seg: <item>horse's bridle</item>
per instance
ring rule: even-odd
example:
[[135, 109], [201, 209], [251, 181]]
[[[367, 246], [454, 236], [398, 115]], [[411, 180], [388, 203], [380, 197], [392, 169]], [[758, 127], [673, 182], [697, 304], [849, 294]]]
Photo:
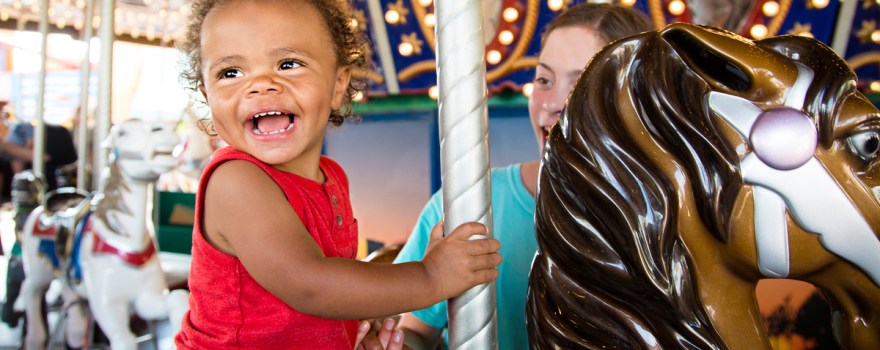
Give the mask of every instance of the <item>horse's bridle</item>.
[[785, 106], [764, 110], [744, 98], [713, 91], [709, 93], [709, 107], [747, 140], [751, 150], [739, 161], [744, 182], [753, 185], [754, 203], [754, 220], [759, 269], [764, 276], [782, 278], [789, 276], [790, 266], [786, 215], [786, 209], [797, 224], [806, 231], [818, 235], [820, 243], [829, 251], [855, 264], [880, 287], [880, 242], [865, 219], [832, 176], [814, 156], [818, 140], [818, 135], [813, 120], [802, 111], [807, 90], [815, 75], [811, 69], [796, 62], [799, 73], [797, 81], [786, 93]]

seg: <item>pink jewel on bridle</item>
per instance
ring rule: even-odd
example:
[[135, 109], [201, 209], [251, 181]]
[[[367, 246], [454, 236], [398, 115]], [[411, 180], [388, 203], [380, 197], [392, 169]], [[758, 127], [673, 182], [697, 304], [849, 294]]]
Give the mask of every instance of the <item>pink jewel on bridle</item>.
[[798, 168], [803, 165], [812, 158], [816, 150], [818, 137], [817, 130], [811, 118], [801, 111], [790, 107], [776, 107], [760, 113], [753, 125], [749, 137], [749, 142], [754, 152], [764, 163], [778, 170], [790, 170]]

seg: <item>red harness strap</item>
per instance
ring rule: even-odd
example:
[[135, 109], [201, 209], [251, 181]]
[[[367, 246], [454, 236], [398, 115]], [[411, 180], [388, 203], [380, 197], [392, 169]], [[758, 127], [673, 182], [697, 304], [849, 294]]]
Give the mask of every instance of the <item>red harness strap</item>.
[[[42, 219], [38, 218], [34, 222], [32, 234], [35, 236], [39, 236], [51, 238], [53, 241], [55, 238], [57, 230], [57, 226], [53, 224], [46, 227], [44, 227], [41, 224]], [[41, 213], [38, 215], [42, 215], [42, 211]]]
[[100, 235], [96, 234], [92, 229], [91, 219], [87, 221], [84, 231], [93, 235], [94, 241], [93, 252], [109, 254], [117, 256], [124, 261], [132, 265], [140, 266], [146, 263], [156, 252], [155, 244], [151, 242], [140, 252], [132, 252], [124, 251], [114, 246], [113, 246], [101, 239]]

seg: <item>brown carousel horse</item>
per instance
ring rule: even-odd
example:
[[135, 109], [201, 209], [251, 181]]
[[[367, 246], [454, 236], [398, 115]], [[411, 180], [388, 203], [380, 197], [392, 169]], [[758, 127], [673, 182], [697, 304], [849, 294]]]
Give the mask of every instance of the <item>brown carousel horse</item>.
[[591, 61], [572, 92], [565, 115], [552, 130], [543, 158], [536, 217], [539, 251], [531, 269], [528, 311], [529, 336], [534, 348], [769, 349], [756, 300], [755, 286], [762, 278], [789, 278], [810, 282], [826, 294], [833, 310], [834, 335], [842, 346], [853, 349], [880, 349], [880, 135], [880, 112], [857, 90], [854, 72], [833, 51], [816, 40], [800, 37], [781, 37], [752, 42], [720, 29], [677, 24], [612, 43]]

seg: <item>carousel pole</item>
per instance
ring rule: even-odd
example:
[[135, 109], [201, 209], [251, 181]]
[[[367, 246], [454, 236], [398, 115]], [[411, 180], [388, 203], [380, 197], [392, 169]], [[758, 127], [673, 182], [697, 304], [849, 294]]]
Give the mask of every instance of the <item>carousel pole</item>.
[[[488, 142], [487, 97], [485, 54], [481, 5], [479, 0], [439, 0], [435, 2], [437, 50], [437, 76], [439, 91], [439, 114], [442, 190], [444, 214], [443, 233], [450, 233], [456, 227], [466, 222], [475, 221], [485, 224], [492, 236], [491, 195]], [[475, 286], [458, 297], [449, 300], [448, 306], [449, 322], [449, 349], [497, 349], [497, 333], [495, 303], [495, 283]], [[488, 238], [475, 236], [474, 240]]]
[[46, 66], [48, 54], [47, 53], [47, 42], [49, 23], [49, 18], [48, 14], [49, 0], [42, 0], [39, 14], [40, 18], [39, 25], [39, 30], [41, 34], [41, 57], [40, 61], [37, 85], [37, 96], [35, 118], [35, 124], [33, 130], [33, 155], [32, 168], [35, 173], [45, 176], [55, 176], [55, 174], [44, 174], [45, 134], [44, 114], [45, 94]]
[[94, 16], [94, 0], [86, 0], [86, 4], [83, 19], [83, 32], [82, 39], [85, 45], [85, 50], [80, 68], [81, 84], [80, 90], [81, 92], [80, 99], [79, 122], [77, 146], [80, 155], [77, 165], [77, 189], [81, 190], [88, 191], [86, 165], [89, 159], [88, 154], [88, 104], [90, 76], [90, 45], [93, 34], [92, 20]]
[[[101, 18], [98, 36], [101, 43], [98, 76], [98, 100], [95, 130], [92, 136], [100, 142], [109, 134], [111, 120], [112, 90], [112, 67], [115, 20], [114, 16], [115, 0], [101, 0]], [[93, 147], [93, 172], [100, 172], [104, 168], [107, 157], [106, 151], [101, 147]], [[101, 180], [101, 176], [93, 176], [93, 183]], [[99, 182], [92, 188], [101, 188]]]

